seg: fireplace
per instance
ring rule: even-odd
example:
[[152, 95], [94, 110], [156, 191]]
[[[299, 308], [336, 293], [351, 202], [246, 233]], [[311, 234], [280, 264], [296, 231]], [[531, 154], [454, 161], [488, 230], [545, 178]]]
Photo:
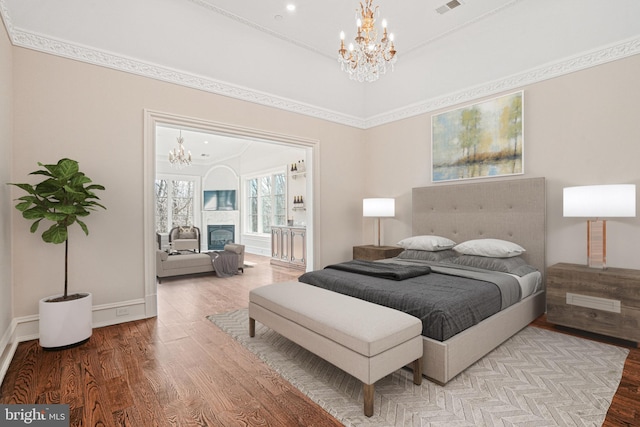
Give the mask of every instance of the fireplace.
[[225, 245], [228, 243], [234, 243], [235, 231], [235, 225], [207, 225], [208, 246], [208, 250], [223, 250]]

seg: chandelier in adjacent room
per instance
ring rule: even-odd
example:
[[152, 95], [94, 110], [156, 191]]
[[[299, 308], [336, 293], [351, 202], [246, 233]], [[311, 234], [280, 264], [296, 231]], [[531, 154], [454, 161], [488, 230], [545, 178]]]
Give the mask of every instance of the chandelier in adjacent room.
[[365, 0], [364, 4], [360, 1], [360, 10], [356, 9], [357, 36], [347, 49], [344, 43], [345, 36], [344, 32], [340, 32], [341, 44], [338, 59], [341, 65], [342, 70], [347, 72], [352, 80], [373, 82], [386, 71], [387, 63], [391, 66], [392, 71], [397, 58], [393, 40], [393, 34], [387, 32], [387, 22], [383, 18], [382, 23], [383, 34], [379, 42], [377, 29], [375, 27], [376, 18], [379, 14], [378, 6], [373, 7], [372, 0]]
[[170, 150], [169, 155], [169, 161], [172, 166], [179, 168], [190, 165], [192, 164], [191, 152], [185, 153], [184, 146], [183, 147], [184, 140], [181, 135], [181, 129], [179, 136], [177, 139], [178, 147]]

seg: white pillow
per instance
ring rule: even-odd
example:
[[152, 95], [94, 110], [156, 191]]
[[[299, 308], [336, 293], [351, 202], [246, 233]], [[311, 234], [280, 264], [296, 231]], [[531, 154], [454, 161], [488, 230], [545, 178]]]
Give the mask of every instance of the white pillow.
[[443, 237], [430, 235], [424, 235], [420, 236], [415, 236], [403, 239], [397, 245], [405, 249], [431, 251], [440, 251], [453, 248], [456, 244], [454, 241]]
[[525, 252], [525, 249], [515, 243], [498, 239], [477, 239], [475, 240], [470, 240], [457, 245], [453, 249], [457, 252], [466, 255], [473, 255], [489, 257], [504, 258], [516, 256], [520, 255]]

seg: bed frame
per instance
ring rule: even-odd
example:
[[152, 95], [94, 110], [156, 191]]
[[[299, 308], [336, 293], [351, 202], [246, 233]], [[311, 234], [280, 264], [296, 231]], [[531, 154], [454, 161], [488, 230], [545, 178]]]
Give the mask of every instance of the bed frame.
[[[544, 177], [520, 179], [488, 181], [458, 184], [442, 184], [412, 189], [412, 235], [439, 235], [460, 243], [467, 240], [483, 238], [494, 238], [512, 241], [524, 247], [527, 251], [522, 257], [544, 275], [545, 270], [546, 202]], [[436, 383], [444, 384], [533, 321], [545, 311], [544, 276], [543, 289], [472, 327], [443, 342], [424, 337], [423, 367], [425, 376]]]

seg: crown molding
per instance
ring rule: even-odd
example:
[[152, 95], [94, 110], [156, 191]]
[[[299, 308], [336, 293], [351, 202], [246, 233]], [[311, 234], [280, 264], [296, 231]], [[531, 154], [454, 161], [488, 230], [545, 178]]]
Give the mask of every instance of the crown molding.
[[542, 66], [504, 78], [485, 83], [440, 97], [434, 98], [384, 113], [365, 119], [365, 129], [435, 111], [444, 108], [476, 100], [488, 96], [523, 87], [546, 80], [558, 77], [599, 65], [632, 56], [640, 53], [640, 37], [635, 37], [624, 41], [555, 62], [546, 64]]
[[[0, 12], [13, 45], [117, 70], [254, 103], [361, 129], [365, 129], [427, 113], [502, 92], [511, 90], [609, 62], [635, 55], [640, 53], [640, 36], [535, 68], [531, 70], [469, 88], [439, 97], [429, 99], [374, 116], [367, 118], [348, 115], [233, 84], [135, 59], [26, 31], [14, 26], [10, 17], [4, 0], [0, 0]], [[195, 2], [203, 3], [197, 0], [190, 0]]]
[[92, 64], [188, 87], [254, 103], [322, 119], [354, 127], [362, 128], [365, 120], [267, 93], [224, 82], [210, 78], [142, 61], [116, 54], [22, 30], [14, 27], [11, 38], [14, 45]]

